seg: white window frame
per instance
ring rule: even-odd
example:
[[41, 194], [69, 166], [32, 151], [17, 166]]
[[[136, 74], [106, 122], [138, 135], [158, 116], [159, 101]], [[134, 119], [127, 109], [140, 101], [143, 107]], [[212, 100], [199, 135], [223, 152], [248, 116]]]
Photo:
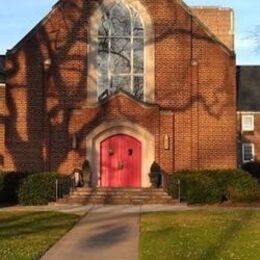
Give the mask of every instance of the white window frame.
[[[137, 11], [143, 22], [144, 28], [144, 39], [145, 43], [144, 54], [144, 102], [151, 103], [155, 103], [155, 35], [153, 23], [150, 15], [147, 10], [143, 5], [140, 0], [119, 0], [127, 5], [131, 6]], [[116, 1], [117, 0], [103, 0], [91, 17], [90, 16], [88, 31], [88, 60], [87, 95], [87, 106], [95, 106], [98, 104], [97, 83], [97, 63], [96, 59], [98, 50], [98, 25], [99, 25], [103, 15], [103, 10], [105, 10], [107, 6]]]
[[[112, 40], [119, 39], [126, 39], [130, 40], [131, 49], [130, 54], [130, 61], [131, 65], [130, 72], [128, 73], [115, 73], [111, 72], [111, 68], [109, 66], [108, 69], [108, 75], [109, 85], [111, 84], [113, 76], [114, 77], [130, 76], [130, 89], [129, 93], [133, 94], [134, 92], [134, 81], [135, 77], [139, 77], [143, 79], [143, 89], [145, 84], [144, 79], [145, 81], [144, 72], [144, 63], [143, 66], [143, 71], [142, 73], [138, 73], [134, 72], [134, 40], [142, 39], [145, 44], [145, 39], [144, 24], [141, 17], [139, 15], [132, 7], [132, 9], [122, 1], [119, 1], [114, 3], [115, 4], [121, 5], [128, 9], [129, 14], [130, 18], [130, 28], [131, 30], [130, 35], [123, 36], [111, 35], [111, 30], [109, 27], [109, 32], [107, 36], [99, 35], [98, 36], [98, 42], [99, 44], [99, 40], [106, 39], [108, 40], [108, 64], [110, 64], [111, 54], [111, 48]], [[134, 35], [134, 27], [133, 22], [134, 20], [133, 15], [133, 11], [137, 13], [142, 24], [143, 34], [142, 36]], [[98, 96], [100, 96], [100, 87], [97, 80]], [[145, 46], [143, 46], [143, 51], [142, 49], [143, 57], [143, 64], [145, 59], [144, 54], [144, 50]], [[101, 74], [99, 70], [97, 68], [97, 73], [100, 77]], [[105, 8], [106, 11], [110, 9], [112, 7], [111, 6], [106, 10]], [[144, 88], [143, 91], [144, 93]]]
[[[242, 115], [242, 131], [254, 131], [254, 115]], [[249, 125], [247, 124], [247, 120], [251, 120], [251, 125]]]
[[[253, 143], [243, 143], [242, 146], [242, 159], [243, 163], [248, 163], [246, 162], [254, 161], [255, 155], [255, 147]], [[247, 147], [250, 146], [252, 150], [252, 159], [250, 160], [245, 160], [245, 147]]]

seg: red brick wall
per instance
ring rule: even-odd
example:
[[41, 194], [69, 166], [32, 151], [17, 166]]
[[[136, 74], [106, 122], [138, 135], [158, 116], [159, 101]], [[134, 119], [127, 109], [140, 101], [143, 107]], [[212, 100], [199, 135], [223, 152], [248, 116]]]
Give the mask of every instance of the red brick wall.
[[192, 7], [191, 9], [194, 14], [208, 27], [215, 36], [227, 46], [231, 49], [234, 49], [234, 15], [233, 10], [229, 8], [215, 7]]
[[[6, 143], [5, 168], [21, 170], [57, 170], [68, 173], [85, 155], [85, 138], [89, 131], [105, 120], [124, 119], [140, 124], [156, 136], [156, 159], [167, 172], [182, 169], [213, 168], [230, 168], [236, 166], [236, 152], [235, 129], [236, 122], [235, 107], [235, 60], [231, 52], [210, 38], [208, 34], [177, 1], [162, 0], [158, 1], [143, 0], [144, 4], [153, 21], [155, 33], [155, 93], [156, 105], [151, 108], [138, 105], [128, 97], [120, 95], [111, 99], [100, 107], [92, 108], [85, 106], [87, 95], [87, 58], [88, 52], [87, 43], [88, 19], [95, 9], [97, 0], [82, 1], [84, 0], [71, 1], [67, 0], [52, 12], [48, 19], [7, 55], [7, 110], [9, 115], [6, 126]], [[163, 148], [163, 137], [166, 133], [170, 138], [170, 151]], [[81, 142], [76, 151], [71, 145], [74, 132]], [[52, 63], [48, 68], [44, 61], [50, 56]]]
[[5, 146], [5, 119], [6, 115], [5, 102], [5, 89], [6, 91], [4, 84], [0, 84], [0, 121], [0, 169], [2, 170], [4, 167]]

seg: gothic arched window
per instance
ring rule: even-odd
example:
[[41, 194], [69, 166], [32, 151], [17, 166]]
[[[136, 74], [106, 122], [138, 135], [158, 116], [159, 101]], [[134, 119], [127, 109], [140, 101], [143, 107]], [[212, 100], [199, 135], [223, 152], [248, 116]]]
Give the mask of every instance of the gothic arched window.
[[98, 30], [98, 46], [97, 69], [98, 97], [100, 101], [118, 90], [122, 89], [140, 100], [144, 100], [144, 29], [142, 21], [136, 11], [131, 7], [118, 2], [106, 7], [105, 7]]

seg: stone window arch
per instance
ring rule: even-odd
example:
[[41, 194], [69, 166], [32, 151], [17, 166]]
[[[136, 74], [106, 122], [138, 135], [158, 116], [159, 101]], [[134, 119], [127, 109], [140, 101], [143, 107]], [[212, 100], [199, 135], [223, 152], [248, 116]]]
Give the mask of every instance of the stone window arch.
[[136, 0], [129, 1], [127, 0], [104, 0], [102, 5], [98, 7], [96, 11], [91, 17], [88, 38], [88, 93], [87, 104], [95, 104], [116, 92], [117, 90], [122, 89], [135, 97], [139, 100], [153, 104], [154, 98], [154, 37], [153, 28], [150, 17], [144, 7]]

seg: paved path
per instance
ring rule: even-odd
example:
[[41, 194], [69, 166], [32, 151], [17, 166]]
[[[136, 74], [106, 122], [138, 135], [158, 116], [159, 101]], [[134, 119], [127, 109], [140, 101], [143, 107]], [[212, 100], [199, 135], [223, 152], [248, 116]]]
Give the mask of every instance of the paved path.
[[94, 260], [138, 260], [139, 230], [139, 225], [140, 207], [128, 206], [119, 206], [115, 207], [111, 206], [107, 206], [103, 207], [97, 207], [89, 212], [89, 214], [82, 218], [80, 222], [44, 255], [41, 259], [44, 260], [56, 260], [60, 259], [65, 260], [83, 259]]
[[[18, 211], [16, 210], [55, 211], [73, 213], [78, 214], [83, 216], [79, 223], [59, 241], [40, 259], [45, 260], [79, 260], [83, 259], [94, 260], [138, 260], [139, 228], [139, 219], [142, 212], [165, 211], [191, 210], [196, 209], [211, 208], [207, 206], [203, 207], [189, 207], [185, 205], [147, 205], [141, 206], [123, 205], [119, 206], [89, 205], [85, 206], [77, 205], [66, 205], [52, 204], [47, 206], [23, 207], [18, 206], [12, 207], [0, 208], [0, 211], [11, 210]], [[260, 208], [256, 207], [251, 209], [260, 210]], [[234, 208], [225, 208], [231, 210]]]
[[[92, 206], [92, 208], [86, 207], [81, 208], [81, 211], [88, 210], [88, 214], [82, 218], [80, 222], [48, 251], [41, 259], [44, 260], [79, 260], [83, 259], [94, 260], [138, 260], [139, 244], [139, 220], [141, 212], [162, 211], [192, 209], [185, 206], [150, 205], [142, 206], [123, 205], [121, 206]], [[70, 211], [76, 211], [75, 207]], [[66, 207], [62, 210], [66, 212]]]

